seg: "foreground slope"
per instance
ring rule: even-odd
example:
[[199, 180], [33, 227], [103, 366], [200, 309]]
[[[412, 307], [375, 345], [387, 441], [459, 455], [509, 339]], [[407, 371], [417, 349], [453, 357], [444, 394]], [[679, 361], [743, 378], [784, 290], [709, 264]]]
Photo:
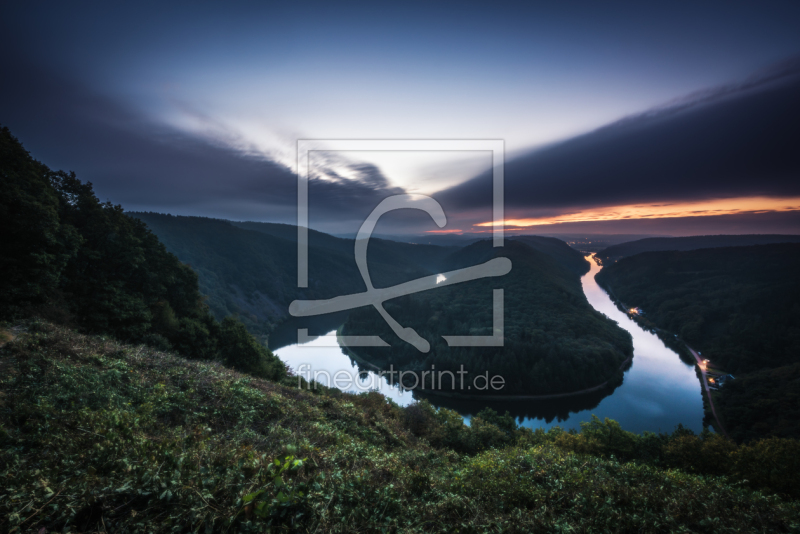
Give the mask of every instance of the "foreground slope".
[[720, 404], [725, 427], [735, 439], [746, 440], [768, 435], [800, 437], [800, 295], [800, 244], [782, 244], [706, 249], [681, 252], [649, 252], [623, 259], [603, 269], [597, 276], [597, 281], [628, 307], [637, 306], [645, 310], [645, 317], [659, 327], [674, 333], [711, 361], [714, 367], [734, 375], [737, 379], [721, 388]]
[[[587, 424], [582, 434], [517, 430], [504, 417], [482, 412], [467, 428], [456, 413], [419, 403], [403, 410], [376, 393], [354, 396], [327, 390], [313, 393], [241, 375], [213, 363], [190, 361], [141, 346], [124, 346], [104, 338], [82, 336], [65, 329], [32, 322], [0, 350], [0, 529], [13, 532], [66, 531], [185, 532], [261, 531], [310, 532], [480, 532], [585, 531], [650, 532], [789, 531], [800, 522], [799, 503], [746, 489], [740, 482], [791, 495], [798, 459], [797, 441], [771, 440], [754, 447], [737, 448], [716, 435], [692, 436], [690, 432], [637, 437], [608, 422]], [[700, 476], [623, 460], [638, 459], [705, 473]]]

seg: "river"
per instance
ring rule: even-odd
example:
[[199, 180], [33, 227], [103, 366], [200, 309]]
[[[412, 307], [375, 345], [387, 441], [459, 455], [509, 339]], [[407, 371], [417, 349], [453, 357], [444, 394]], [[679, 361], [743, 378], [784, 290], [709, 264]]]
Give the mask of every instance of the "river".
[[[595, 281], [595, 275], [602, 267], [590, 256], [591, 270], [582, 277], [583, 290], [589, 302], [594, 308], [612, 319], [633, 336], [634, 356], [630, 368], [625, 372], [622, 384], [613, 390], [542, 401], [465, 401], [426, 396], [432, 404], [457, 410], [467, 420], [487, 405], [501, 412], [509, 411], [521, 426], [546, 429], [557, 425], [566, 429], [579, 428], [581, 422], [590, 420], [593, 415], [618, 421], [624, 429], [634, 432], [671, 432], [679, 423], [696, 432], [702, 430], [703, 411], [702, 388], [693, 366], [684, 362], [654, 334], [641, 328], [638, 324], [617, 308], [608, 295]], [[336, 371], [343, 371], [338, 384], [345, 391], [360, 391], [377, 386], [382, 393], [401, 405], [407, 405], [420, 395], [388, 384], [370, 371], [359, 372], [357, 365], [338, 344], [335, 330], [344, 321], [341, 317], [328, 319], [328, 324], [308, 324], [309, 330], [328, 333], [304, 343], [286, 343], [288, 334], [296, 341], [298, 323], [287, 323], [271, 336], [273, 352], [297, 372], [304, 363], [315, 370], [326, 370], [333, 381]], [[320, 382], [326, 382], [324, 375], [319, 375]], [[351, 381], [346, 377], [357, 377]]]

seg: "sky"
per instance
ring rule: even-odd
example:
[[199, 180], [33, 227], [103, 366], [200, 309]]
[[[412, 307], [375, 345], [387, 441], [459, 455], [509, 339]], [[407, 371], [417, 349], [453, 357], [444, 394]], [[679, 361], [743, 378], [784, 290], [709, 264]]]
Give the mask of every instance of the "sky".
[[[94, 184], [98, 196], [132, 210], [291, 223], [296, 221], [296, 148], [298, 139], [502, 139], [505, 149], [505, 228], [521, 233], [615, 233], [683, 235], [710, 233], [800, 233], [800, 59], [800, 5], [796, 2], [674, 2], [466, 3], [85, 2], [5, 2], [0, 9], [0, 68], [0, 124], [9, 127], [35, 157], [53, 168], [71, 170]], [[444, 206], [449, 222], [441, 231], [426, 215], [411, 212], [387, 216], [378, 228], [383, 235], [433, 232], [480, 233], [491, 232], [491, 155], [486, 152], [327, 152], [314, 153], [311, 163], [309, 225], [331, 233], [352, 233], [383, 198], [398, 193], [430, 194]]]

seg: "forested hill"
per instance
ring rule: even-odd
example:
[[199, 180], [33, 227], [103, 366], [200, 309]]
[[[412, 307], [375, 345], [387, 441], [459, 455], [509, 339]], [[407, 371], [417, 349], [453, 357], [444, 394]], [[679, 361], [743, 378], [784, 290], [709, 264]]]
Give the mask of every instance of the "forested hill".
[[[385, 308], [402, 326], [413, 328], [431, 344], [430, 353], [423, 353], [397, 338], [374, 308], [364, 308], [351, 313], [344, 330], [347, 335], [379, 335], [393, 347], [357, 348], [356, 353], [382, 369], [429, 370], [433, 364], [437, 370], [458, 371], [461, 364], [473, 376], [486, 373], [503, 376], [506, 384], [502, 391], [484, 392], [505, 395], [539, 395], [576, 391], [593, 387], [621, 376], [620, 366], [632, 353], [631, 336], [612, 321], [593, 309], [583, 293], [579, 275], [567, 268], [557, 259], [516, 239], [508, 239], [504, 247], [496, 249], [488, 239], [455, 251], [445, 263], [445, 271], [479, 264], [498, 256], [509, 257], [513, 265], [510, 273], [502, 277], [479, 280], [425, 292], [387, 302]], [[494, 288], [504, 288], [504, 347], [448, 347], [442, 335], [489, 335], [493, 333], [492, 292]], [[461, 394], [481, 394], [475, 391], [460, 391]], [[453, 390], [448, 383], [443, 391]]]
[[745, 235], [720, 235], [677, 237], [665, 237], [647, 238], [611, 246], [597, 253], [595, 257], [605, 264], [630, 256], [644, 252], [673, 250], [682, 251], [710, 248], [745, 246], [781, 243], [800, 243], [800, 235], [753, 234]]
[[530, 235], [531, 236], [517, 236], [509, 238], [524, 243], [534, 249], [544, 253], [550, 256], [561, 266], [578, 275], [582, 275], [589, 271], [590, 267], [583, 254], [567, 245], [565, 241], [556, 238]]
[[775, 244], [685, 251], [650, 252], [622, 259], [604, 268], [597, 276], [597, 281], [612, 292], [624, 305], [642, 307], [648, 319], [661, 328], [675, 333], [710, 360], [714, 366], [735, 375], [737, 379], [721, 388], [723, 424], [734, 438], [745, 440], [769, 434], [800, 437], [800, 311], [800, 244]]
[[[288, 317], [288, 307], [292, 300], [299, 298], [318, 299], [362, 291], [366, 289], [355, 262], [353, 239], [340, 238], [309, 229], [309, 288], [301, 290], [297, 288], [297, 227], [293, 225], [256, 222], [237, 222], [211, 218], [176, 216], [154, 213], [127, 213], [145, 222], [169, 250], [198, 273], [200, 287], [214, 316], [220, 319], [233, 315], [238, 317], [251, 332], [263, 338], [279, 323]], [[385, 287], [440, 272], [459, 248], [405, 243], [372, 237], [367, 252], [370, 274], [376, 287]], [[550, 257], [560, 266], [578, 275], [588, 271], [588, 265], [583, 256], [558, 239], [534, 236], [512, 238]]]
[[[436, 272], [440, 269], [442, 260], [459, 247], [408, 243], [372, 237], [369, 241], [368, 254], [368, 262], [372, 271], [374, 264], [377, 276], [386, 276], [389, 266], [396, 265], [415, 266], [427, 272]], [[309, 229], [308, 234], [309, 246], [316, 249], [330, 249], [341, 253], [353, 259], [354, 249], [354, 239], [340, 238], [321, 232]], [[291, 241], [297, 243], [297, 227], [293, 225], [272, 223], [254, 222], [235, 222], [230, 223], [238, 227], [263, 233]], [[391, 283], [406, 281], [398, 278]], [[389, 279], [380, 281], [384, 283], [389, 283]], [[381, 285], [375, 279], [376, 286]]]
[[[297, 289], [297, 230], [295, 226], [264, 223], [236, 223], [218, 219], [164, 215], [155, 213], [133, 213], [132, 215], [143, 221], [180, 260], [190, 265], [198, 273], [201, 291], [207, 296], [209, 306], [217, 319], [236, 314], [256, 335], [266, 336], [275, 324], [287, 318], [289, 303], [297, 298], [318, 299], [364, 291], [366, 287], [357, 269], [354, 256], [354, 240], [337, 238], [314, 230], [309, 232], [309, 288]], [[370, 273], [376, 287], [396, 284], [438, 272], [438, 262], [454, 249], [425, 245], [416, 245], [376, 239], [370, 241], [368, 255]]]

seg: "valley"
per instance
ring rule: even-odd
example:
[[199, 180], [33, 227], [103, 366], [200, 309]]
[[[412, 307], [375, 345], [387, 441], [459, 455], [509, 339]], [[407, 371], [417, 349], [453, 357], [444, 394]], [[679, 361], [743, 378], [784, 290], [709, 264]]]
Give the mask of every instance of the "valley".
[[743, 441], [769, 436], [798, 437], [800, 433], [797, 423], [800, 418], [799, 378], [800, 331], [798, 327], [800, 292], [800, 243], [785, 242], [759, 245], [647, 252], [624, 258], [604, 268], [597, 277], [598, 283], [612, 293], [625, 308], [637, 307], [645, 312], [637, 321], [652, 328], [658, 328], [698, 351], [716, 368], [736, 378], [712, 393], [721, 423], [734, 440]]
[[[703, 428], [702, 386], [693, 366], [682, 361], [679, 355], [664, 345], [656, 335], [643, 329], [627, 315], [620, 311], [594, 279], [602, 267], [592, 257], [585, 261], [591, 268], [581, 279], [583, 292], [593, 308], [614, 320], [631, 335], [633, 343], [633, 359], [626, 367], [621, 383], [604, 386], [601, 390], [546, 399], [525, 399], [525, 395], [513, 396], [506, 401], [465, 399], [454, 396], [443, 396], [421, 390], [401, 390], [395, 385], [390, 387], [386, 380], [375, 381], [373, 372], [349, 356], [364, 349], [342, 347], [336, 339], [337, 326], [305, 324], [309, 331], [324, 336], [302, 345], [297, 343], [297, 324], [292, 323], [276, 331], [278, 341], [270, 346], [274, 353], [296, 370], [299, 365], [308, 364], [314, 370], [326, 370], [330, 376], [341, 370], [357, 374], [360, 369], [372, 376], [351, 390], [356, 392], [363, 391], [376, 384], [380, 384], [378, 391], [402, 405], [407, 405], [414, 399], [426, 399], [434, 405], [455, 410], [467, 421], [487, 406], [501, 413], [508, 411], [521, 427], [549, 429], [556, 427], [578, 430], [594, 416], [613, 419], [633, 432], [669, 432], [679, 425], [699, 433]], [[342, 315], [340, 326], [347, 319]]]

